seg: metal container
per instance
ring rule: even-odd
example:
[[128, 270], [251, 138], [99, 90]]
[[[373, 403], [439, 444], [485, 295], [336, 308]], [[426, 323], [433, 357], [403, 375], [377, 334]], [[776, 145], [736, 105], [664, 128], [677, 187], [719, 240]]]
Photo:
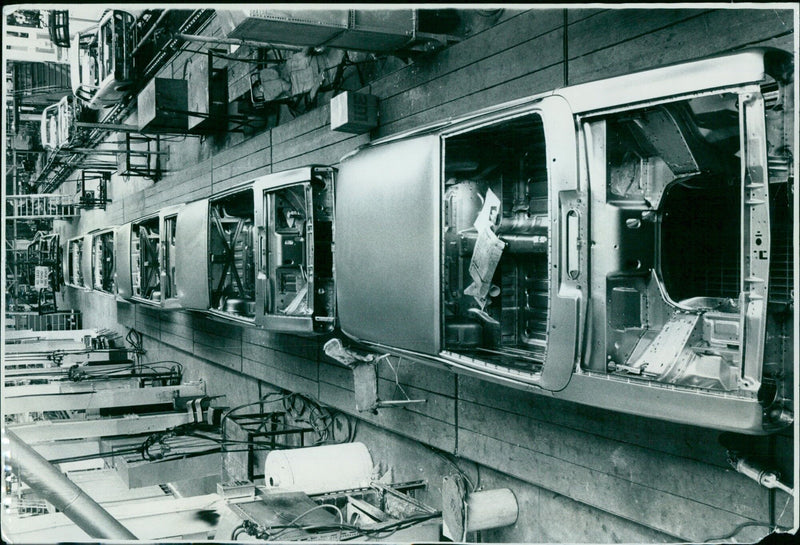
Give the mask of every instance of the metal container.
[[265, 463], [265, 483], [267, 487], [281, 492], [292, 491], [302, 491], [308, 494], [317, 494], [368, 486], [371, 480], [373, 465], [371, 455], [363, 442], [341, 444], [288, 450], [271, 451], [267, 456]]
[[181, 79], [153, 78], [137, 97], [138, 126], [140, 131], [159, 129], [186, 130], [188, 126], [188, 94], [187, 81]]

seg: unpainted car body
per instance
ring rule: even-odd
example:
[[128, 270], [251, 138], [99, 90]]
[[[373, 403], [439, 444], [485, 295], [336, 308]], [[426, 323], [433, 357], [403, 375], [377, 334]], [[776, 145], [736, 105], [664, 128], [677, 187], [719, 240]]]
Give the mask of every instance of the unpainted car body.
[[92, 290], [111, 295], [116, 295], [115, 268], [116, 268], [115, 257], [115, 246], [116, 228], [113, 227], [94, 231], [90, 233], [91, 239], [91, 280]]
[[115, 253], [117, 257], [116, 280], [118, 297], [123, 300], [148, 304], [166, 309], [178, 309], [180, 305], [177, 295], [176, 278], [177, 265], [176, 254], [176, 233], [177, 217], [183, 205], [166, 207], [157, 213], [123, 225], [116, 230]]
[[75, 35], [70, 52], [70, 72], [73, 94], [91, 109], [100, 109], [116, 104], [130, 92], [134, 75], [131, 53], [134, 47], [133, 34], [135, 15], [129, 11], [112, 9], [106, 12], [97, 25]]
[[70, 287], [87, 291], [91, 291], [91, 235], [87, 234], [68, 239], [65, 244], [63, 252], [63, 276], [65, 284]]
[[524, 99], [371, 143], [342, 160], [337, 183], [337, 298], [339, 325], [344, 333], [367, 346], [516, 387], [600, 407], [691, 424], [758, 434], [791, 422], [793, 315], [791, 214], [793, 96], [791, 55], [780, 50], [760, 49], [584, 84]]
[[71, 97], [65, 96], [58, 102], [50, 106], [46, 107], [42, 113], [40, 131], [41, 141], [44, 148], [50, 150], [57, 150], [69, 145], [70, 141], [70, 130], [73, 121], [74, 111]]
[[259, 177], [213, 197], [188, 204], [178, 213], [176, 242], [177, 274], [177, 298], [183, 308], [205, 311], [213, 317], [300, 335], [328, 332], [333, 328], [335, 312], [335, 291], [333, 281], [333, 200], [334, 168], [310, 166]]
[[[780, 50], [756, 49], [570, 87], [493, 107], [374, 142], [346, 156], [337, 167], [311, 166], [262, 176], [215, 195], [125, 225], [116, 231], [117, 291], [122, 298], [139, 303], [201, 311], [216, 319], [299, 335], [328, 334], [335, 327], [365, 347], [510, 386], [602, 408], [700, 426], [755, 434], [777, 430], [792, 421], [794, 317], [792, 217], [794, 112], [791, 55]], [[141, 235], [160, 241], [160, 251], [142, 252]], [[65, 263], [83, 262], [77, 246]], [[149, 268], [152, 282], [141, 283], [142, 271]], [[75, 279], [76, 264], [64, 276]]]

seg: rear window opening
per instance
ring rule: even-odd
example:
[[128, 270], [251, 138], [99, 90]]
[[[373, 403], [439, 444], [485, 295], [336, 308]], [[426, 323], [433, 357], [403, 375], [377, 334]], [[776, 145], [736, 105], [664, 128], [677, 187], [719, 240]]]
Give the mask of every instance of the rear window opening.
[[133, 290], [133, 296], [153, 301], [161, 301], [161, 287], [159, 253], [160, 236], [159, 231], [159, 217], [132, 224], [131, 233], [131, 270]]
[[93, 273], [94, 277], [93, 281], [94, 289], [108, 293], [115, 293], [114, 270], [114, 232], [105, 232], [97, 235], [93, 237]]
[[445, 171], [443, 225], [443, 307], [444, 325], [443, 346], [447, 350], [520, 371], [535, 372], [545, 360], [550, 286], [548, 251], [549, 228], [548, 203], [548, 178], [542, 118], [533, 114], [447, 138], [444, 143]]
[[211, 308], [220, 312], [239, 317], [253, 318], [255, 314], [255, 267], [253, 243], [254, 215], [253, 190], [246, 190], [211, 202], [209, 224], [209, 285], [211, 297]]
[[[670, 302], [686, 307], [715, 305], [714, 299], [738, 298], [740, 286], [740, 149], [738, 99], [735, 93], [722, 93], [617, 114], [608, 119], [608, 199], [625, 210], [641, 210], [640, 218], [626, 217], [629, 222], [638, 220], [637, 227], [626, 224], [624, 237], [619, 242], [623, 255], [637, 253], [638, 263], [654, 264]], [[634, 231], [650, 233], [653, 222], [656, 226], [650, 252], [638, 242], [633, 248]], [[638, 272], [647, 273], [649, 267], [640, 267]], [[636, 267], [626, 267], [633, 274]]]

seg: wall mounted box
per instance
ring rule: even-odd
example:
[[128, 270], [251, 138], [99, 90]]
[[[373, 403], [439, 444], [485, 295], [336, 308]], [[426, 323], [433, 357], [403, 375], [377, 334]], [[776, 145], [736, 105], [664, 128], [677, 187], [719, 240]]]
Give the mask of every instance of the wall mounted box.
[[140, 131], [153, 130], [186, 130], [188, 126], [188, 86], [187, 81], [179, 79], [159, 78], [153, 78], [140, 93], [137, 98], [138, 118], [138, 126]]
[[193, 130], [199, 130], [210, 129], [223, 130], [227, 129], [228, 87], [228, 73], [226, 68], [215, 68], [207, 56], [197, 55], [192, 60], [186, 76], [187, 88], [187, 102], [189, 111], [201, 115], [188, 115], [188, 129]]
[[332, 98], [330, 103], [331, 119], [331, 129], [336, 131], [360, 134], [368, 131], [378, 126], [378, 97], [370, 94], [346, 91]]

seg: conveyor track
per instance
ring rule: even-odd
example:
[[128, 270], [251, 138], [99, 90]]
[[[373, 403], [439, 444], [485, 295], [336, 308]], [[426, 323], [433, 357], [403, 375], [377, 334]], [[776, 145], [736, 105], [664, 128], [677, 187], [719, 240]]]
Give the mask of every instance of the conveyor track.
[[[137, 78], [132, 92], [125, 101], [112, 107], [101, 121], [102, 123], [119, 124], [132, 113], [136, 106], [135, 98], [150, 79], [178, 53], [182, 40], [173, 38], [153, 56]], [[48, 159], [47, 163], [37, 178], [35, 184], [39, 193], [50, 193], [56, 191], [60, 186], [76, 169], [85, 156], [84, 154], [73, 153], [62, 160], [58, 153], [54, 153]], [[210, 21], [214, 13], [212, 9], [193, 10], [188, 17], [179, 27], [179, 33], [188, 34], [195, 34], [201, 32]], [[81, 147], [92, 148], [98, 145], [110, 129], [92, 129], [80, 143]]]

